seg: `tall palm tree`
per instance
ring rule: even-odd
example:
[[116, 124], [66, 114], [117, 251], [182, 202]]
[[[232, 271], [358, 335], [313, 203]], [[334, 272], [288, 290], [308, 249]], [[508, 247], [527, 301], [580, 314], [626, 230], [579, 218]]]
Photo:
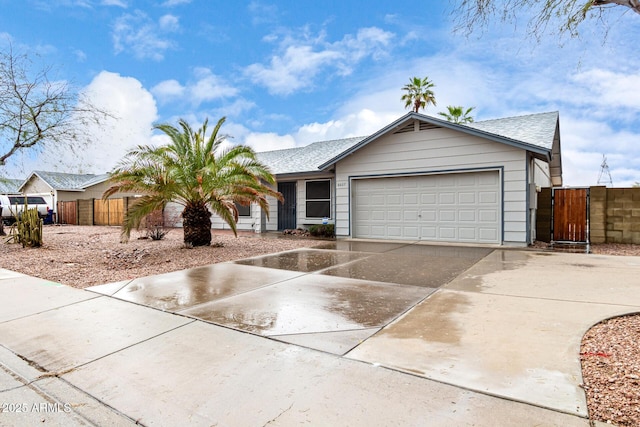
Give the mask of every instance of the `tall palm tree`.
[[254, 151], [248, 146], [239, 145], [223, 150], [221, 145], [226, 137], [218, 133], [225, 120], [224, 116], [217, 123], [207, 138], [207, 121], [195, 132], [185, 120], [179, 119], [179, 129], [166, 123], [153, 126], [170, 137], [170, 144], [158, 147], [143, 145], [131, 150], [112, 172], [110, 178], [111, 186], [103, 195], [104, 199], [118, 192], [134, 192], [143, 194], [127, 212], [123, 226], [123, 239], [128, 239], [133, 228], [138, 228], [142, 219], [149, 214], [163, 208], [170, 200], [184, 206], [182, 213], [185, 244], [203, 246], [211, 244], [211, 211], [220, 216], [237, 235], [236, 223], [238, 218], [237, 204], [245, 206], [255, 202], [268, 214], [267, 195], [282, 200], [282, 195], [266, 184], [275, 184], [275, 179], [267, 167], [258, 161]]
[[471, 112], [476, 108], [474, 107], [470, 107], [465, 110], [463, 106], [453, 106], [449, 105], [447, 108], [448, 112], [438, 112], [438, 116], [439, 115], [443, 117], [450, 122], [458, 124], [463, 124], [475, 122], [472, 116], [470, 116]]
[[406, 84], [402, 89], [407, 92], [401, 97], [401, 100], [405, 101], [405, 108], [412, 106], [414, 112], [418, 113], [420, 108], [426, 108], [429, 104], [436, 105], [436, 100], [432, 88], [435, 87], [434, 83], [430, 81], [428, 77], [421, 78], [417, 77], [413, 77], [408, 84]]

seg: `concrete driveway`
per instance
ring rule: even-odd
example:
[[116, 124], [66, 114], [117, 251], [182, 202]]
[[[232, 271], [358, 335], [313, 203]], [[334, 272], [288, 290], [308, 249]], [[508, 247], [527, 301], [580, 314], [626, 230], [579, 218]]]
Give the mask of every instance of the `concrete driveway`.
[[[640, 310], [640, 258], [548, 253], [498, 249], [352, 241], [337, 241], [305, 249], [94, 287], [91, 292], [77, 290], [0, 269], [0, 290], [5, 297], [0, 302], [0, 401], [73, 403], [73, 410], [37, 414], [53, 425], [119, 424], [134, 421], [150, 425], [287, 425], [304, 423], [339, 425], [588, 425], [579, 361], [579, 343], [586, 329], [604, 318]], [[1, 415], [23, 423], [35, 414], [4, 411]]]
[[89, 290], [124, 300], [195, 318], [220, 325], [339, 355], [343, 355], [374, 334], [491, 252], [487, 248], [430, 246], [401, 243], [385, 243], [338, 241], [319, 245], [311, 249], [296, 250], [143, 278], [130, 281], [94, 287]]

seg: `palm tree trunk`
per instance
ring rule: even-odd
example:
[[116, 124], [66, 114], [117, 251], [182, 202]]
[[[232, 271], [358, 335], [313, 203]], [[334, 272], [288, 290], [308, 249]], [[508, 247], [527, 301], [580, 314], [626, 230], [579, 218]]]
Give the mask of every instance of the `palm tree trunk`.
[[193, 246], [206, 246], [210, 245], [212, 237], [211, 234], [211, 214], [205, 203], [199, 203], [197, 204], [187, 205], [182, 213], [183, 220], [184, 242], [185, 244]]

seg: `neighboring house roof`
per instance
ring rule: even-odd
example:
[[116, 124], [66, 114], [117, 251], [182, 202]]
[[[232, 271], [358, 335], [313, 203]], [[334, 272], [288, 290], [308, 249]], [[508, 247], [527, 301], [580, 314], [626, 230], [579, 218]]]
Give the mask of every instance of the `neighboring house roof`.
[[268, 166], [273, 174], [278, 175], [311, 172], [318, 172], [320, 165], [356, 144], [366, 137], [353, 137], [343, 139], [315, 142], [307, 146], [278, 150], [262, 152], [257, 153], [258, 160]]
[[106, 181], [110, 177], [106, 174], [99, 175], [91, 174], [75, 174], [55, 172], [39, 171], [34, 171], [22, 184], [20, 187], [21, 190], [33, 177], [37, 177], [54, 190], [61, 191], [81, 191], [93, 185]]
[[19, 189], [23, 181], [18, 179], [10, 179], [0, 178], [0, 194], [20, 194]]
[[440, 127], [444, 127], [527, 150], [547, 160], [551, 159], [553, 145], [558, 125], [558, 112], [542, 113], [476, 122], [464, 125], [457, 124], [433, 117], [413, 112], [410, 112], [379, 131], [353, 145], [319, 166], [320, 169], [326, 169], [347, 156], [383, 135], [396, 130], [404, 125], [411, 124], [415, 120]]

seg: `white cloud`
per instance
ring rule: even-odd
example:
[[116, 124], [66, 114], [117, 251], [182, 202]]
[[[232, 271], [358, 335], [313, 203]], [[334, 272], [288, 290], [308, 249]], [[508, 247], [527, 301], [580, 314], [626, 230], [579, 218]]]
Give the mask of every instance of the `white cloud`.
[[251, 146], [256, 152], [277, 150], [281, 149], [292, 148], [296, 146], [296, 142], [292, 136], [288, 135], [278, 135], [274, 133], [249, 133], [244, 138], [243, 144]]
[[151, 91], [162, 102], [168, 101], [172, 99], [182, 97], [186, 91], [185, 87], [180, 84], [176, 79], [172, 79], [170, 80], [166, 80], [161, 82], [152, 88]]
[[128, 6], [127, 2], [122, 0], [102, 0], [100, 5], [109, 6], [115, 6], [123, 8], [127, 8]]
[[629, 108], [639, 112], [640, 110], [640, 96], [638, 96], [638, 89], [640, 86], [640, 73], [626, 72], [616, 72], [599, 68], [595, 68], [577, 74], [573, 80], [583, 89], [583, 97], [580, 101], [595, 104], [606, 104], [609, 108], [624, 109]]
[[277, 22], [278, 10], [277, 6], [270, 4], [266, 4], [262, 2], [252, 1], [248, 6], [248, 10], [252, 20], [252, 24], [255, 25]]
[[154, 86], [151, 90], [161, 103], [176, 102], [182, 102], [197, 107], [204, 103], [217, 100], [235, 97], [239, 92], [237, 88], [229, 84], [220, 76], [213, 73], [210, 69], [202, 67], [194, 68], [193, 75], [193, 80], [189, 81], [184, 85], [174, 79], [163, 81]]
[[[299, 39], [289, 36], [284, 38], [280, 44], [278, 54], [272, 56], [268, 64], [254, 63], [245, 68], [245, 75], [255, 83], [267, 87], [271, 94], [288, 95], [299, 90], [312, 86], [315, 78], [319, 73], [328, 70], [336, 70], [339, 75], [347, 75], [351, 73], [356, 65], [366, 57], [377, 59], [384, 55], [394, 35], [378, 28], [372, 27], [358, 30], [357, 35], [346, 35], [342, 40], [332, 43], [326, 42], [324, 32], [314, 37], [304, 33]], [[276, 41], [276, 36], [272, 35], [264, 39], [268, 41]]]
[[162, 2], [162, 6], [167, 7], [172, 7], [191, 3], [192, 0], [168, 0], [163, 3]]
[[157, 61], [164, 59], [164, 55], [166, 51], [175, 47], [174, 42], [167, 37], [167, 33], [171, 33], [176, 31], [180, 28], [177, 19], [171, 15], [166, 15], [160, 18], [159, 22], [154, 22], [148, 15], [138, 9], [132, 14], [125, 14], [118, 18], [114, 23], [112, 35], [115, 53], [130, 52], [138, 59], [151, 59]]
[[180, 30], [179, 22], [179, 18], [173, 15], [167, 14], [159, 18], [158, 24], [161, 30], [168, 32], [174, 32]]
[[87, 57], [86, 53], [83, 51], [78, 49], [73, 52], [75, 56], [77, 61], [82, 63], [86, 61]]
[[361, 110], [324, 123], [312, 123], [301, 126], [296, 133], [296, 140], [299, 145], [306, 145], [312, 142], [370, 135], [397, 119], [402, 114], [384, 113], [380, 113], [367, 109]]
[[194, 70], [194, 76], [197, 80], [189, 85], [188, 89], [190, 93], [192, 101], [198, 105], [203, 102], [223, 98], [234, 97], [238, 92], [237, 88], [231, 86], [225, 83], [224, 79], [217, 75], [213, 74], [211, 69], [199, 67]]
[[112, 169], [128, 150], [140, 144], [149, 144], [152, 140], [152, 126], [157, 118], [156, 104], [151, 94], [135, 78], [122, 76], [102, 70], [82, 91], [98, 109], [110, 112], [113, 118], [108, 118], [99, 124], [89, 123], [77, 131], [87, 143], [80, 150], [72, 151], [68, 147], [48, 148], [31, 165], [27, 165], [27, 173], [34, 169], [61, 171], [66, 172], [104, 173]]

